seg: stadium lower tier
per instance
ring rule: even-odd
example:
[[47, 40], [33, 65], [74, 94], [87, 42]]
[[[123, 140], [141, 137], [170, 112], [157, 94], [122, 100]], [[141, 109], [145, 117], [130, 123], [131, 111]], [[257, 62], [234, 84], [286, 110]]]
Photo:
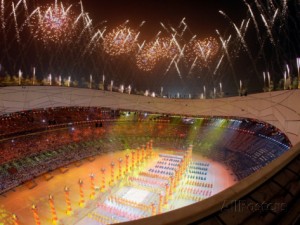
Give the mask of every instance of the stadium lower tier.
[[88, 159], [69, 165], [67, 171], [62, 169], [55, 170], [28, 182], [6, 193], [1, 200], [1, 216], [0, 221], [5, 224], [61, 224], [74, 224], [78, 225], [95, 224], [109, 224], [138, 219], [158, 214], [198, 202], [215, 194], [227, 188], [236, 183], [235, 178], [231, 170], [219, 163], [202, 156], [198, 153], [193, 153], [192, 146], [185, 150], [155, 146], [155, 142], [149, 141], [134, 151], [127, 149], [127, 150], [104, 153], [92, 159]]

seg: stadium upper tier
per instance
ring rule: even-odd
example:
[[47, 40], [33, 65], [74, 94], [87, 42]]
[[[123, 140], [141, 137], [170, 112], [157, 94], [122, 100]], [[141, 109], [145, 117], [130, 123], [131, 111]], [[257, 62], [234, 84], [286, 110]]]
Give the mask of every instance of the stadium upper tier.
[[8, 113], [34, 109], [54, 107], [76, 106], [95, 107], [105, 107], [113, 109], [127, 109], [133, 111], [139, 111], [185, 115], [218, 116], [229, 116], [251, 118], [270, 123], [285, 133], [291, 141], [293, 145], [300, 141], [300, 105], [296, 103], [300, 100], [300, 90], [292, 90], [272, 92], [268, 92], [240, 97], [200, 100], [156, 98], [112, 92], [89, 89], [73, 88], [53, 86], [17, 86], [13, 87], [4, 87], [0, 89], [0, 114], [4, 114]]

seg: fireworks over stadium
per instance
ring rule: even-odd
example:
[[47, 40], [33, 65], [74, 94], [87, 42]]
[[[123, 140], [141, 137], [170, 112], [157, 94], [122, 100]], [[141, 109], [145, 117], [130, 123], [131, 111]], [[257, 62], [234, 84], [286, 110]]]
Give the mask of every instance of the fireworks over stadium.
[[[212, 24], [221, 24], [221, 27], [211, 27], [203, 31], [200, 24], [198, 29], [194, 22], [187, 17], [179, 18], [171, 14], [172, 23], [160, 20], [147, 21], [149, 13], [144, 15], [146, 19], [141, 19], [141, 14], [148, 10], [142, 7], [135, 10], [131, 5], [130, 11], [136, 11], [136, 18], [107, 20], [107, 13], [103, 13], [103, 17], [98, 16], [97, 20], [91, 17], [85, 6], [92, 9], [98, 7], [89, 2], [80, 2], [68, 3], [57, 0], [43, 4], [25, 1], [9, 1], [1, 0], [1, 7], [1, 73], [13, 76], [21, 70], [25, 77], [31, 77], [33, 73], [41, 80], [46, 79], [51, 73], [54, 80], [58, 81], [60, 75], [62, 80], [66, 80], [70, 77], [77, 84], [85, 85], [92, 74], [95, 85], [105, 78], [108, 86], [110, 80], [119, 85], [130, 85], [135, 90], [148, 90], [159, 92], [161, 87], [173, 94], [176, 86], [176, 91], [185, 94], [191, 89], [194, 95], [209, 89], [239, 89], [241, 81], [252, 92], [259, 91], [265, 86], [269, 86], [282, 81], [286, 72], [297, 75], [297, 69], [296, 60], [299, 49], [297, 28], [299, 16], [295, 13], [299, 7], [296, 3], [284, 1], [274, 2], [255, 1], [255, 3], [243, 1], [236, 5], [224, 4], [229, 12], [215, 7], [212, 16]], [[100, 8], [111, 7], [115, 12], [110, 18], [126, 16], [125, 10], [120, 10], [117, 3], [112, 2], [110, 6], [98, 4]], [[202, 6], [191, 4], [191, 18], [197, 10], [204, 10], [206, 3]], [[236, 16], [234, 12], [230, 7], [239, 7], [242, 15]], [[164, 3], [177, 10], [178, 4]], [[287, 54], [286, 48], [291, 49]], [[155, 6], [149, 3], [150, 8]], [[189, 26], [189, 21], [194, 26]], [[258, 88], [257, 83], [262, 83]]]

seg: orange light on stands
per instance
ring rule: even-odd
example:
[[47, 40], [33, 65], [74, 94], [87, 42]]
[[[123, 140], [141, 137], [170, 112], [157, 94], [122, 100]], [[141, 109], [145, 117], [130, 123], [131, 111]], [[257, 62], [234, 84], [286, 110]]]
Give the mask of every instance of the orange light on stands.
[[147, 142], [144, 150], [145, 152], [145, 161], [147, 157], [148, 158], [150, 154], [150, 142]]
[[184, 170], [187, 164], [186, 165], [187, 161], [186, 151], [183, 156], [183, 168]]
[[132, 164], [131, 167], [133, 171], [135, 165], [135, 161], [134, 157], [135, 151], [133, 151], [131, 152], [132, 156]]
[[36, 225], [40, 225], [41, 224], [40, 221], [37, 211], [37, 209], [36, 205], [33, 204], [32, 207], [32, 211], [34, 216], [35, 222]]
[[183, 173], [183, 164], [185, 164], [181, 161], [179, 164], [179, 181], [182, 177]]
[[126, 160], [125, 165], [126, 163], [125, 167], [126, 165], [126, 171], [125, 169], [126, 175], [127, 175], [129, 171], [128, 169], [129, 165], [129, 156], [127, 153], [125, 157], [126, 157]]
[[65, 195], [65, 199], [67, 206], [66, 214], [69, 215], [73, 214], [72, 213], [72, 211], [71, 202], [69, 196], [69, 188], [67, 187], [64, 188]]
[[151, 203], [151, 215], [154, 216], [156, 215], [156, 208], [154, 203]]
[[136, 164], [138, 168], [140, 164], [140, 148], [137, 148], [136, 151], [137, 155], [137, 159]]
[[101, 168], [101, 174], [102, 178], [101, 183], [101, 192], [104, 192], [106, 187], [105, 174], [106, 169], [105, 168]]
[[122, 169], [121, 165], [123, 160], [124, 159], [120, 158], [118, 160], [118, 165], [119, 169], [118, 167], [119, 171], [118, 178], [121, 179], [122, 177]]
[[150, 140], [150, 144], [149, 155], [151, 159], [153, 155], [153, 140]]
[[114, 162], [111, 162], [110, 167], [111, 165], [111, 176], [110, 185], [113, 185], [114, 183], [114, 166], [115, 166]]
[[164, 201], [164, 205], [167, 206], [169, 198], [169, 185], [167, 182], [165, 185], [165, 194]]
[[169, 191], [169, 195], [171, 199], [173, 197], [173, 193], [174, 181], [174, 176], [170, 176], [170, 180]]
[[18, 218], [16, 214], [12, 214], [12, 218], [13, 218], [14, 225], [20, 225], [19, 222]]
[[158, 214], [161, 214], [162, 213], [163, 201], [163, 195], [161, 194], [159, 194], [159, 201], [158, 210]]
[[48, 199], [51, 211], [52, 219], [52, 223], [55, 225], [56, 225], [58, 220], [55, 207], [54, 204], [53, 196], [51, 195], [50, 194]]
[[83, 182], [80, 178], [78, 183], [79, 185], [79, 190], [80, 198], [79, 205], [80, 207], [84, 207], [85, 202], [84, 199], [83, 184]]
[[90, 174], [91, 189], [90, 199], [95, 199], [95, 183], [94, 185], [95, 175], [94, 174]]
[[175, 169], [175, 176], [174, 174], [175, 178], [174, 176], [174, 182], [173, 186], [174, 190], [175, 190], [179, 182], [179, 173], [178, 169]]
[[141, 148], [141, 156], [142, 154], [141, 158], [141, 162], [144, 162], [145, 158], [144, 159], [145, 153], [144, 145], [142, 145]]

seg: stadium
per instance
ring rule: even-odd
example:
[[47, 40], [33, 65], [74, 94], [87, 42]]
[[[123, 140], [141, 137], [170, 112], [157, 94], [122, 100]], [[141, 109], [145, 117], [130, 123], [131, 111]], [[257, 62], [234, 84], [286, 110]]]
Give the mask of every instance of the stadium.
[[[300, 193], [294, 182], [298, 172], [297, 161], [297, 145], [292, 148], [298, 141], [295, 107], [293, 100], [298, 99], [300, 92], [296, 90], [250, 95], [244, 98], [236, 97], [217, 100], [185, 100], [152, 98], [104, 91], [63, 87], [43, 87], [26, 86], [1, 88], [1, 135], [3, 140], [1, 144], [1, 170], [7, 172], [1, 173], [2, 211], [2, 218], [5, 224], [13, 224], [12, 215], [16, 215], [20, 224], [34, 224], [38, 218], [41, 224], [51, 224], [51, 220], [59, 224], [94, 224], [117, 223], [133, 220], [144, 218], [145, 223], [155, 223], [167, 219], [166, 223], [190, 223], [204, 219], [210, 221], [215, 214], [230, 222], [232, 218], [223, 218], [223, 214], [237, 214], [231, 207], [232, 202], [250, 198], [249, 194], [255, 196], [255, 200], [272, 204], [293, 204], [293, 200], [284, 199], [286, 192], [294, 194]], [[261, 212], [249, 208], [239, 209], [238, 220], [261, 220]], [[283, 216], [287, 209], [280, 209], [276, 206], [262, 213], [274, 215], [275, 209], [278, 216]], [[20, 206], [21, 199], [27, 199], [24, 195], [28, 195], [28, 202]], [[270, 180], [276, 180], [280, 186], [269, 185]], [[210, 205], [208, 212], [200, 206]], [[282, 98], [288, 103], [281, 106]], [[287, 117], [279, 117], [279, 112]], [[220, 199], [216, 203], [213, 198]], [[147, 222], [147, 217], [153, 219]]]
[[130, 225], [207, 224], [298, 224], [300, 220], [299, 198], [300, 194], [299, 166], [300, 154], [300, 87], [299, 4], [295, 1], [226, 1], [216, 0], [200, 2], [166, 0], [159, 4], [154, 1], [137, 2], [57, 0], [38, 1], [18, 0], [0, 0], [0, 225], [95, 225], [118, 224]]

